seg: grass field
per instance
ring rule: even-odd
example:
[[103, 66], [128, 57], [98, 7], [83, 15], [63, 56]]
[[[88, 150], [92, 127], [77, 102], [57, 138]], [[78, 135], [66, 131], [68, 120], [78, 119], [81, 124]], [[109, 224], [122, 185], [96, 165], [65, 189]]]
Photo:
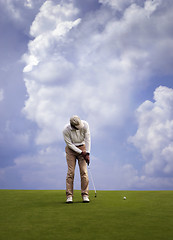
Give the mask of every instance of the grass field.
[[[111, 239], [122, 240], [171, 240], [173, 237], [173, 191], [98, 191], [96, 199], [94, 196], [94, 192], [90, 190], [90, 204], [82, 203], [80, 195], [80, 191], [75, 191], [74, 196], [74, 204], [65, 204], [65, 191], [57, 190], [0, 190], [0, 240], [27, 240], [31, 239], [38, 240], [79, 240], [88, 240], [92, 239], [99, 240], [107, 240]], [[127, 199], [123, 200], [124, 195]]]

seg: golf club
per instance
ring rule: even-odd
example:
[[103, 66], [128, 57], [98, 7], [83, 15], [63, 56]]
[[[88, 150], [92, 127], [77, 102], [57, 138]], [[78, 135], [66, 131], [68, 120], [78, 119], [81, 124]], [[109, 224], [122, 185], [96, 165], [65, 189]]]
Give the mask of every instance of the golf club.
[[95, 197], [97, 197], [96, 189], [95, 186], [94, 182], [91, 171], [90, 167], [88, 166], [89, 171], [90, 173], [91, 179], [94, 189], [95, 193]]

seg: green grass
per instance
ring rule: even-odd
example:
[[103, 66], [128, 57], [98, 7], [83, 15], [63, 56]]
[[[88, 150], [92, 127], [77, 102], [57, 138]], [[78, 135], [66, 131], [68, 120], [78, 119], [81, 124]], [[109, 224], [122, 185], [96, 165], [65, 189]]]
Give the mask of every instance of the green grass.
[[[94, 192], [90, 190], [90, 204], [85, 204], [81, 202], [80, 191], [75, 191], [73, 204], [65, 204], [65, 191], [47, 190], [0, 190], [0, 240], [58, 240], [56, 239], [65, 240], [105, 240], [113, 239], [120, 240], [171, 240], [173, 235], [173, 191], [98, 191], [96, 199], [94, 196]], [[123, 200], [124, 195], [127, 199]]]

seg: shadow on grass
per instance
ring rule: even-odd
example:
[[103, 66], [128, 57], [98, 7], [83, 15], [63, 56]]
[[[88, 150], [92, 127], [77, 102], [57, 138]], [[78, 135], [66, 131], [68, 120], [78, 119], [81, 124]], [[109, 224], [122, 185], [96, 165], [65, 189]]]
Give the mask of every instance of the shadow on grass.
[[81, 201], [75, 201], [72, 203], [67, 203], [65, 202], [66, 205], [81, 204], [88, 204], [90, 203], [85, 203]]
[[52, 207], [61, 206], [59, 205], [64, 206], [80, 204], [79, 205], [85, 204], [83, 205], [87, 204], [87, 205], [91, 203], [84, 203], [81, 201], [75, 201], [72, 203], [66, 203], [66, 201], [51, 201], [53, 202], [49, 201], [51, 202], [44, 202], [40, 203], [40, 207]]

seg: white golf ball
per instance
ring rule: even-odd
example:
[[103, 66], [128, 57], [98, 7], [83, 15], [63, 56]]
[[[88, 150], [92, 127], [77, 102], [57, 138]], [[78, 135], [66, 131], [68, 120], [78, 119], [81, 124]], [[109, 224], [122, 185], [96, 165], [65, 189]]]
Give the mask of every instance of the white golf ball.
[[125, 195], [123, 199], [126, 200], [126, 199]]

